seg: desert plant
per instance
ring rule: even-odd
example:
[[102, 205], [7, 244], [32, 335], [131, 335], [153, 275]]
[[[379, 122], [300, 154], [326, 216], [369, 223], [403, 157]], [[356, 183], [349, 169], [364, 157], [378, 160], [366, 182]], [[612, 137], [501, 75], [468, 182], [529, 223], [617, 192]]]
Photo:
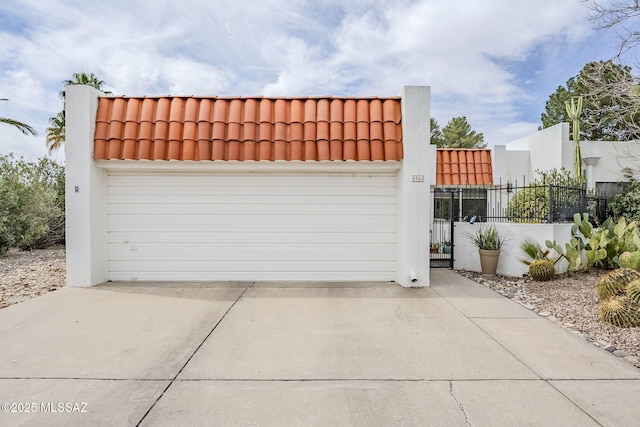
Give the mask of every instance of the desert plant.
[[640, 271], [640, 251], [636, 251], [632, 252], [626, 251], [621, 254], [618, 258], [617, 263], [621, 268], [629, 268]]
[[543, 281], [551, 280], [555, 275], [555, 261], [548, 258], [551, 249], [543, 249], [540, 243], [526, 236], [520, 244], [520, 247], [525, 254], [529, 259], [522, 260], [522, 262], [529, 266], [528, 273], [534, 280]]
[[640, 324], [640, 311], [636, 305], [629, 301], [628, 297], [622, 296], [615, 296], [604, 301], [601, 306], [598, 313], [600, 320], [619, 327], [632, 327]]
[[609, 272], [600, 277], [596, 286], [596, 292], [601, 300], [606, 300], [615, 296], [625, 296], [628, 284], [636, 280], [640, 280], [640, 272], [626, 268], [621, 268]]
[[615, 196], [609, 205], [609, 208], [614, 218], [624, 217], [627, 221], [640, 221], [640, 181], [631, 178], [628, 186], [624, 192]]
[[631, 281], [627, 286], [626, 294], [630, 301], [640, 306], [640, 279], [636, 279], [636, 280]]
[[525, 264], [530, 265], [532, 261], [539, 260], [547, 259], [547, 255], [549, 254], [549, 250], [543, 250], [543, 249], [540, 243], [526, 236], [520, 244], [520, 248], [531, 261], [527, 260], [522, 260]]
[[532, 262], [529, 266], [529, 276], [538, 281], [547, 281], [552, 279], [555, 275], [555, 267], [554, 262], [548, 259], [541, 259]]
[[[572, 237], [578, 240], [578, 248], [583, 249], [586, 261], [585, 270], [595, 267], [610, 269], [622, 266], [620, 258], [624, 252], [636, 252], [640, 247], [640, 231], [635, 221], [628, 223], [622, 216], [615, 224], [610, 217], [596, 230], [590, 225], [588, 213], [581, 216], [577, 213], [574, 217], [574, 224], [572, 228]], [[634, 257], [625, 256], [626, 266], [633, 262]], [[587, 240], [585, 244], [583, 238]]]
[[27, 249], [36, 247], [38, 241], [48, 235], [52, 229], [52, 225], [57, 225], [56, 233], [61, 237], [55, 242], [64, 241], [64, 169], [49, 159], [41, 159], [37, 163], [15, 158], [10, 155], [0, 157], [0, 255], [4, 254], [10, 249], [15, 247]]
[[475, 233], [465, 233], [465, 235], [478, 249], [485, 250], [500, 250], [506, 239], [500, 235], [494, 224], [486, 226], [480, 225]]
[[573, 237], [569, 242], [565, 244], [565, 250], [554, 240], [553, 242], [548, 240], [545, 243], [548, 249], [553, 249], [558, 255], [558, 259], [564, 258], [568, 262], [567, 269], [567, 274], [570, 275], [580, 270], [582, 266], [582, 261], [581, 252], [583, 248], [581, 241]]

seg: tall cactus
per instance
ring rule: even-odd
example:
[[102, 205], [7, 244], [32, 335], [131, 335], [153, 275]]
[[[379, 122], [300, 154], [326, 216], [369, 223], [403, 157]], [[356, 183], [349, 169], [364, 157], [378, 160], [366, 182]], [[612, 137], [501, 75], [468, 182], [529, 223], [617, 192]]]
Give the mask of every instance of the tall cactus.
[[583, 100], [581, 95], [577, 97], [573, 97], [569, 100], [565, 101], [565, 107], [568, 115], [572, 120], [572, 125], [573, 137], [575, 144], [575, 173], [576, 177], [582, 177], [582, 162], [579, 141], [579, 135], [580, 129], [579, 118], [582, 108]]

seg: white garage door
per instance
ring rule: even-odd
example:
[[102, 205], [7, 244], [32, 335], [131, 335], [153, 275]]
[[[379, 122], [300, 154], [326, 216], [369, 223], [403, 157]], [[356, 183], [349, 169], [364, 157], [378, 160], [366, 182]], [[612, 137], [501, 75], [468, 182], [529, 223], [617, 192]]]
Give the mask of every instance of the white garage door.
[[108, 179], [109, 280], [177, 281], [240, 280], [395, 280], [395, 175], [391, 173], [359, 174], [328, 174], [324, 173], [292, 174], [249, 173], [239, 174], [165, 173], [160, 174], [111, 172]]

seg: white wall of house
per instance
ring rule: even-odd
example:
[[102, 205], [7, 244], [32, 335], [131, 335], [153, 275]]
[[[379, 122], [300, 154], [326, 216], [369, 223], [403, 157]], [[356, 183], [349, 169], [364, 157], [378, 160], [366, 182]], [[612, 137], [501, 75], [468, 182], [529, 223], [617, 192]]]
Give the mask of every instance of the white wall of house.
[[93, 142], [99, 91], [85, 85], [69, 85], [65, 87], [66, 101], [66, 131], [65, 154], [66, 184], [65, 188], [66, 198], [66, 280], [67, 286], [90, 286], [107, 281], [107, 200], [106, 171], [98, 167], [93, 160]]
[[494, 182], [515, 182], [522, 183], [525, 179], [527, 183], [537, 178], [536, 170], [546, 171], [551, 169], [564, 167], [570, 170], [574, 169], [573, 154], [573, 142], [569, 140], [569, 123], [561, 123], [508, 143], [507, 145], [494, 147], [494, 156], [493, 160], [494, 170]]
[[422, 86], [408, 86], [403, 89], [402, 102], [403, 147], [404, 151], [402, 166], [397, 176], [397, 248], [396, 281], [404, 286], [429, 286], [429, 232], [432, 215], [430, 189], [435, 180], [436, 147], [430, 144], [430, 130], [429, 126], [430, 108], [430, 88]]
[[630, 168], [636, 178], [640, 178], [640, 141], [626, 141], [622, 142], [600, 141], [581, 141], [581, 152], [583, 159], [587, 159], [592, 158], [594, 163], [590, 168], [583, 160], [583, 167], [587, 172], [587, 178], [591, 172], [593, 182], [610, 182], [627, 181], [622, 172], [623, 168]]
[[[555, 241], [564, 247], [571, 237], [571, 224], [532, 224], [494, 223], [500, 235], [505, 237], [506, 241], [501, 251], [497, 271], [498, 275], [517, 277], [521, 277], [528, 272], [528, 266], [521, 261], [526, 258], [520, 247], [520, 243], [526, 238], [535, 239], [545, 248], [545, 240]], [[454, 240], [455, 244], [454, 255], [454, 269], [481, 272], [478, 250], [467, 237], [467, 233], [474, 234], [481, 227], [487, 227], [489, 223], [480, 223], [470, 224], [466, 222], [456, 222], [454, 229]], [[558, 273], [566, 272], [566, 263], [560, 261], [556, 266]]]
[[[67, 177], [66, 185], [67, 219], [67, 286], [92, 286], [109, 280], [109, 181], [110, 174], [124, 176], [149, 172], [219, 174], [229, 173], [332, 174], [394, 174], [396, 195], [395, 226], [396, 239], [393, 275], [398, 283], [404, 286], [429, 286], [429, 229], [431, 206], [429, 187], [435, 182], [435, 147], [429, 144], [430, 87], [404, 87], [402, 95], [404, 158], [402, 162], [184, 162], [93, 161], [95, 123], [99, 92], [87, 86], [67, 86], [66, 106], [67, 139], [65, 145]], [[185, 280], [178, 275], [167, 280]], [[278, 280], [274, 277], [264, 279]], [[240, 275], [236, 280], [243, 280]]]
[[[569, 139], [570, 123], [561, 123], [512, 142], [506, 145], [493, 147], [493, 159], [494, 183], [523, 182], [523, 176], [528, 183], [537, 178], [536, 170], [547, 171], [551, 169], [564, 167], [574, 173], [575, 167], [575, 143]], [[623, 168], [631, 168], [636, 177], [640, 177], [640, 141], [613, 142], [609, 141], [580, 141], [582, 161], [582, 168], [587, 177], [590, 189], [598, 182], [617, 182], [627, 180], [622, 172]]]

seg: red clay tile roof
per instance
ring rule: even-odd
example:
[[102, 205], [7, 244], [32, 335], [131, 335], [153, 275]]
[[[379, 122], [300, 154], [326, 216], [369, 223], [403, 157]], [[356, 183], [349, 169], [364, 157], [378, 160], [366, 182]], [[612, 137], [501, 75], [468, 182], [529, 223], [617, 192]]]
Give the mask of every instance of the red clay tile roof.
[[458, 149], [438, 148], [436, 159], [436, 181], [437, 185], [489, 185], [493, 184], [491, 156], [491, 149]]
[[374, 160], [401, 160], [403, 156], [400, 98], [334, 98], [330, 97], [304, 98], [168, 97], [101, 97], [99, 101], [94, 142], [94, 160], [114, 159], [181, 160], [315, 160]]

